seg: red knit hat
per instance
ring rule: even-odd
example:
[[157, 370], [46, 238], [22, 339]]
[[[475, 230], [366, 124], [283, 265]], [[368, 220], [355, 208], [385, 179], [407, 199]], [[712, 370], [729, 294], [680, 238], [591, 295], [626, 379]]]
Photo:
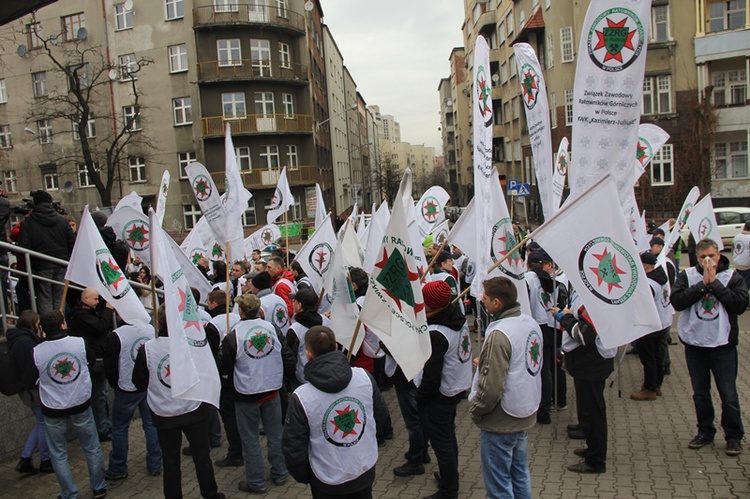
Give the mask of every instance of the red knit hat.
[[422, 288], [425, 305], [431, 309], [436, 310], [444, 308], [450, 304], [451, 298], [451, 287], [444, 281], [440, 280], [427, 283]]

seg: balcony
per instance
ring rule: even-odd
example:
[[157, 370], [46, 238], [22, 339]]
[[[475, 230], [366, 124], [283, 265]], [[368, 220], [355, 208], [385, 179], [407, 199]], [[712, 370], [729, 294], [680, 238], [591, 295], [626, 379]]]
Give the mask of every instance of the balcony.
[[[281, 169], [264, 169], [258, 168], [247, 171], [241, 171], [240, 174], [243, 180], [244, 187], [248, 189], [255, 189], [276, 188]], [[318, 167], [310, 166], [287, 167], [287, 178], [292, 186], [305, 185], [310, 185], [319, 181]], [[222, 170], [218, 172], [211, 172], [211, 175], [219, 191], [225, 191], [225, 174]]]
[[477, 21], [476, 26], [478, 30], [484, 33], [485, 31], [490, 32], [495, 30], [496, 11], [493, 9], [489, 10], [489, 11], [482, 13], [479, 17]]
[[713, 33], [709, 33], [703, 36], [698, 36], [694, 39], [695, 55], [695, 63], [700, 64], [719, 59], [725, 59], [733, 57], [746, 57], [750, 52], [750, 29], [744, 29], [729, 31], [720, 31]]
[[309, 85], [308, 74], [308, 66], [296, 63], [291, 63], [285, 67], [280, 65], [279, 61], [260, 61], [248, 59], [242, 59], [229, 65], [225, 62], [215, 61], [204, 61], [198, 63], [198, 78], [201, 83], [206, 83], [226, 81], [247, 80], [281, 81], [301, 85]]
[[216, 4], [209, 0], [197, 0], [201, 4], [193, 8], [194, 28], [199, 29], [204, 27], [225, 26], [229, 25], [240, 26], [274, 27], [287, 32], [301, 35], [305, 33], [305, 20], [304, 16], [287, 8], [282, 8], [258, 5], [240, 4], [232, 0], [222, 0]]
[[203, 138], [216, 137], [223, 137], [225, 133], [225, 123], [230, 122], [232, 134], [242, 135], [247, 134], [272, 134], [295, 133], [307, 134], [313, 132], [313, 116], [297, 114], [292, 115], [280, 114], [272, 115], [247, 115], [228, 118], [223, 116], [207, 117], [201, 119]]

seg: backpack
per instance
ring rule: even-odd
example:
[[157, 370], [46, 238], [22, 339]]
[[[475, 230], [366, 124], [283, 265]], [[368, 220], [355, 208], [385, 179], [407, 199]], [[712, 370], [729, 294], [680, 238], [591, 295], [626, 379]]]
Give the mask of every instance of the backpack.
[[12, 396], [20, 393], [23, 389], [20, 373], [15, 361], [12, 351], [7, 341], [2, 341], [0, 344], [0, 393], [7, 396]]

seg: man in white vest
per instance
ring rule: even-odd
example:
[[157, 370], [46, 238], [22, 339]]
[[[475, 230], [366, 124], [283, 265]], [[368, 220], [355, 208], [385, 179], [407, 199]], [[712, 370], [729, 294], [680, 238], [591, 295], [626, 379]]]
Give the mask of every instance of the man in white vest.
[[522, 314], [517, 299], [517, 289], [509, 279], [504, 277], [495, 277], [485, 281], [482, 301], [491, 317], [479, 357], [475, 362], [477, 367], [469, 397], [469, 409], [473, 422], [481, 430], [480, 447], [483, 475], [487, 497], [531, 498], [530, 476], [527, 464], [528, 429], [534, 426], [537, 411], [541, 398], [541, 376], [543, 340], [541, 331], [537, 323], [532, 317]]
[[729, 268], [728, 259], [720, 254], [716, 242], [710, 239], [703, 239], [696, 244], [697, 265], [680, 272], [675, 282], [670, 300], [675, 310], [681, 312], [678, 321], [678, 333], [680, 340], [685, 346], [685, 356], [693, 390], [693, 398], [696, 410], [698, 433], [687, 445], [692, 449], [697, 449], [713, 442], [716, 431], [714, 423], [714, 410], [711, 395], [711, 377], [712, 373], [722, 404], [721, 423], [725, 434], [727, 455], [736, 456], [742, 452], [741, 442], [744, 432], [736, 383], [738, 368], [737, 346], [738, 342], [738, 316], [744, 312], [748, 305], [748, 291], [741, 276]]
[[268, 459], [271, 466], [271, 478], [276, 485], [284, 485], [288, 476], [281, 448], [282, 418], [279, 391], [283, 383], [282, 345], [275, 328], [271, 323], [258, 317], [261, 305], [259, 298], [252, 294], [244, 294], [234, 299], [239, 306], [241, 319], [222, 341], [218, 358], [219, 372], [227, 377], [234, 401], [237, 424], [241, 438], [245, 470], [245, 480], [239, 482], [238, 487], [240, 491], [251, 493], [267, 493], [263, 454], [260, 445], [260, 425], [261, 419], [265, 431], [268, 449]]
[[308, 358], [306, 354], [305, 339], [305, 335], [310, 327], [320, 325], [329, 326], [330, 322], [328, 318], [321, 315], [317, 310], [318, 296], [313, 289], [309, 288], [298, 291], [291, 295], [293, 302], [293, 306], [295, 313], [294, 322], [286, 333], [286, 337], [287, 343], [290, 349], [297, 354], [297, 358], [295, 372], [295, 377], [292, 381], [292, 387], [295, 388], [306, 382], [304, 371]]
[[271, 278], [269, 273], [265, 271], [259, 273], [249, 281], [250, 291], [260, 299], [261, 305], [262, 318], [279, 327], [282, 331], [286, 331], [291, 323], [286, 304], [282, 298], [271, 291]]
[[114, 330], [107, 338], [104, 356], [104, 370], [110, 385], [114, 390], [114, 402], [112, 414], [112, 449], [109, 455], [109, 466], [106, 472], [107, 480], [121, 480], [128, 477], [128, 439], [129, 427], [137, 408], [139, 412], [146, 440], [146, 464], [150, 475], [157, 476], [161, 474], [161, 452], [156, 429], [153, 424], [145, 390], [138, 391], [132, 383], [132, 374], [137, 353], [144, 343], [155, 337], [154, 326], [139, 327], [126, 324]]
[[341, 497], [371, 499], [378, 451], [375, 426], [383, 424], [387, 409], [382, 396], [373, 378], [363, 369], [350, 367], [344, 354], [338, 350], [334, 333], [329, 327], [316, 326], [309, 329], [305, 336], [306, 354], [310, 361], [305, 367], [305, 376], [309, 382], [296, 389], [290, 402], [283, 434], [283, 450], [287, 468], [296, 481], [310, 484], [313, 499]]
[[71, 424], [84, 452], [88, 469], [91, 489], [95, 499], [106, 497], [105, 466], [99, 442], [97, 429], [90, 404], [91, 400], [92, 384], [88, 365], [96, 361], [96, 356], [88, 351], [83, 338], [68, 336], [66, 322], [61, 312], [54, 310], [42, 314], [40, 321], [44, 341], [34, 348], [33, 357], [39, 376], [39, 392], [47, 440], [53, 468], [61, 489], [60, 496], [65, 499], [78, 497], [79, 493], [68, 464], [67, 445], [68, 420]]

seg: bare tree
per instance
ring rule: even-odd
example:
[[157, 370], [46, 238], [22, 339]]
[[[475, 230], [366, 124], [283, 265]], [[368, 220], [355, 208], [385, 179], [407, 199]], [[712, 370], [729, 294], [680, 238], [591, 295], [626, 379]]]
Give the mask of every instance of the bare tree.
[[[121, 180], [121, 170], [128, 171], [124, 166], [129, 152], [137, 151], [139, 156], [147, 157], [154, 145], [145, 134], [139, 133], [141, 122], [141, 93], [136, 84], [138, 72], [154, 62], [149, 58], [129, 59], [123, 65], [107, 59], [101, 46], [92, 45], [78, 36], [61, 44], [62, 33], [43, 36], [40, 30], [34, 33], [40, 49], [29, 53], [35, 57], [46, 58], [50, 82], [64, 80], [67, 84], [67, 91], [49, 91], [36, 97], [26, 118], [30, 121], [57, 120], [72, 124], [72, 133], [79, 146], [72, 154], [64, 153], [54, 162], [58, 165], [67, 165], [78, 174], [78, 164], [85, 165], [89, 181], [95, 186], [103, 206], [112, 206], [112, 191], [116, 181]], [[132, 112], [122, 116], [113, 109], [112, 92], [112, 81], [118, 79], [129, 84]], [[96, 122], [96, 133], [89, 128]]]
[[381, 196], [381, 199], [385, 200], [391, 206], [398, 192], [403, 174], [395, 164], [394, 166], [389, 157], [381, 160], [380, 169], [376, 178], [377, 186]]

